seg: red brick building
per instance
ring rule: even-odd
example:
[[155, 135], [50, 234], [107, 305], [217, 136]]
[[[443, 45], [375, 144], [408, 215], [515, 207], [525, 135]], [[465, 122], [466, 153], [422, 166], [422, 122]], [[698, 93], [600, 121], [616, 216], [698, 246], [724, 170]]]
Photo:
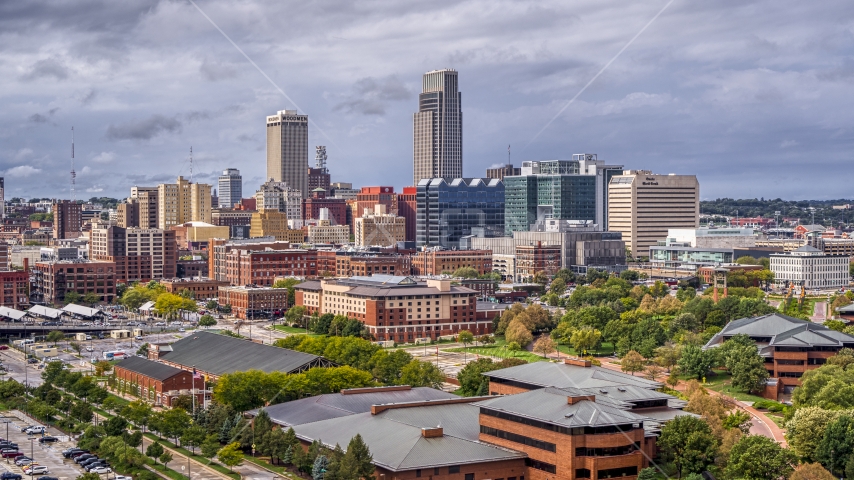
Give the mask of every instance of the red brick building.
[[43, 302], [47, 304], [58, 304], [63, 303], [66, 293], [73, 290], [82, 296], [88, 293], [94, 293], [99, 296], [101, 302], [112, 303], [116, 295], [116, 266], [115, 262], [77, 260], [73, 261], [63, 260], [64, 261], [36, 262], [32, 269], [34, 280], [32, 284], [32, 292]]
[[444, 273], [451, 273], [460, 268], [469, 267], [474, 268], [481, 275], [492, 272], [492, 251], [488, 250], [423, 250], [416, 253], [412, 258], [412, 272], [416, 275], [440, 275]]
[[551, 277], [556, 274], [561, 267], [562, 246], [558, 245], [542, 245], [540, 241], [535, 245], [517, 245], [515, 248], [516, 257], [515, 262], [515, 273], [516, 281], [521, 282], [530, 282], [537, 273], [541, 272]]
[[417, 187], [404, 187], [403, 193], [398, 195], [398, 215], [405, 218], [405, 226], [406, 230], [405, 240], [408, 242], [414, 242], [416, 238], [417, 203], [416, 202]]
[[109, 384], [110, 388], [117, 392], [132, 395], [155, 405], [170, 407], [175, 398], [181, 395], [189, 395], [196, 394], [196, 400], [201, 405], [203, 401], [204, 383], [202, 379], [194, 379], [191, 372], [139, 357], [130, 356], [115, 365]]
[[276, 241], [271, 237], [241, 240], [210, 239], [208, 245], [208, 276], [213, 279], [237, 285], [239, 274], [239, 257], [253, 251], [286, 250], [290, 249], [290, 242]]
[[29, 289], [30, 285], [29, 272], [23, 271], [6, 271], [0, 272], [0, 281], [3, 287], [2, 292], [2, 298], [0, 298], [0, 306], [21, 310], [25, 309], [29, 304]]
[[199, 278], [189, 279], [176, 278], [172, 279], [164, 279], [159, 282], [164, 286], [167, 292], [178, 294], [185, 290], [191, 292], [196, 300], [201, 301], [205, 301], [218, 298], [219, 294], [219, 286], [228, 286], [228, 283], [207, 278]]
[[373, 213], [375, 205], [381, 204], [386, 206], [386, 213], [398, 215], [398, 196], [394, 191], [394, 186], [373, 186], [371, 187], [362, 187], [359, 193], [356, 194], [355, 200], [350, 203], [352, 210], [352, 217], [351, 230], [354, 226], [355, 219], [362, 217], [365, 209], [369, 209]]
[[303, 201], [303, 221], [320, 219], [320, 209], [325, 208], [329, 209], [330, 221], [336, 225], [349, 225], [347, 215], [347, 207], [345, 199], [326, 197], [326, 190], [318, 188], [311, 192], [311, 196]]
[[395, 253], [371, 252], [356, 252], [329, 250], [319, 250], [317, 254], [317, 276], [367, 276], [376, 274], [389, 275], [409, 275], [411, 270], [411, 260], [409, 256]]
[[304, 282], [296, 286], [296, 305], [305, 306], [310, 314], [316, 312], [320, 314], [331, 313], [361, 320], [377, 340], [393, 340], [399, 343], [412, 343], [417, 338], [430, 338], [434, 340], [443, 335], [455, 335], [462, 330], [468, 330], [478, 336], [492, 332], [492, 320], [478, 318], [476, 312], [476, 292], [467, 288], [452, 285], [448, 280], [429, 280], [425, 282], [418, 282], [409, 277], [376, 275], [371, 277], [356, 277], [328, 280]]
[[317, 250], [292, 249], [284, 250], [259, 250], [249, 251], [236, 249], [230, 251], [226, 256], [226, 282], [232, 285], [248, 285], [271, 286], [277, 276], [312, 277], [317, 276]]
[[218, 296], [218, 304], [223, 305], [231, 305], [233, 314], [241, 319], [268, 318], [275, 312], [284, 312], [288, 307], [288, 290], [283, 288], [256, 287], [246, 286], [220, 286]]
[[789, 393], [801, 383], [800, 379], [805, 372], [817, 368], [826, 363], [827, 359], [835, 355], [843, 348], [854, 348], [854, 336], [833, 330], [818, 324], [779, 314], [771, 314], [763, 316], [734, 320], [729, 323], [705, 345], [704, 349], [714, 348], [736, 335], [745, 334], [758, 344], [759, 353], [765, 360], [765, 366], [769, 375], [763, 396], [775, 400], [783, 393]]

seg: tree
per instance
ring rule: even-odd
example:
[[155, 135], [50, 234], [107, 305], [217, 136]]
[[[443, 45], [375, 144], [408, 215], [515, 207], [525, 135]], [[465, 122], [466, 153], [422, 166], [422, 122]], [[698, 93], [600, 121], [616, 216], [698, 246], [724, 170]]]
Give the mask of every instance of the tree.
[[195, 454], [195, 448], [201, 445], [206, 440], [206, 430], [202, 426], [196, 425], [192, 425], [184, 431], [180, 439], [182, 447], [190, 447], [191, 451]]
[[477, 270], [472, 267], [460, 267], [452, 273], [453, 277], [469, 279], [478, 278], [479, 275]]
[[286, 279], [275, 281], [271, 288], [283, 288], [287, 289], [288, 293], [288, 305], [295, 305], [295, 286], [301, 282], [301, 280], [294, 278], [286, 278]]
[[95, 473], [90, 472], [88, 473], [84, 473], [76, 477], [76, 480], [102, 480], [100, 475]]
[[354, 479], [375, 480], [373, 474], [375, 469], [372, 456], [368, 447], [364, 442], [360, 434], [356, 434], [349, 442], [346, 452], [342, 461], [343, 470], [350, 472]]
[[838, 410], [828, 410], [812, 406], [797, 409], [791, 419], [787, 423], [786, 438], [790, 447], [801, 457], [807, 461], [816, 461], [815, 453], [827, 427], [839, 417], [842, 412]]
[[602, 332], [599, 330], [590, 326], [582, 326], [581, 328], [574, 330], [570, 336], [569, 341], [575, 350], [576, 354], [582, 355], [586, 354], [588, 350], [594, 350], [599, 344], [602, 337]]
[[829, 472], [819, 463], [800, 464], [787, 479], [792, 480], [836, 480], [836, 477]]
[[637, 352], [631, 349], [621, 360], [621, 369], [625, 372], [630, 372], [634, 377], [634, 373], [643, 370], [645, 365], [645, 359]]
[[470, 331], [466, 330], [461, 330], [458, 334], [457, 338], [459, 342], [463, 344], [467, 353], [467, 344], [474, 342], [474, 335]]
[[95, 375], [101, 377], [108, 371], [112, 369], [112, 364], [104, 360], [98, 362], [95, 366]]
[[413, 359], [401, 369], [400, 383], [403, 385], [409, 385], [413, 387], [429, 387], [439, 389], [445, 380], [445, 376], [440, 369], [431, 363]]
[[730, 450], [729, 462], [726, 468], [727, 473], [733, 478], [749, 480], [774, 480], [788, 475], [792, 470], [792, 466], [797, 460], [794, 454], [789, 450], [783, 448], [773, 440], [761, 435], [746, 435]]
[[82, 296], [82, 301], [87, 304], [92, 305], [96, 304], [96, 303], [100, 302], [101, 298], [100, 295], [97, 294], [93, 292], [89, 292]]
[[707, 373], [714, 363], [712, 353], [703, 351], [698, 345], [685, 345], [682, 349], [681, 357], [678, 362], [679, 367], [681, 372], [697, 379], [703, 378]]
[[561, 278], [555, 278], [552, 282], [549, 288], [550, 292], [556, 295], [563, 295], [566, 291], [567, 283]]
[[533, 339], [530, 329], [525, 326], [519, 319], [523, 315], [520, 314], [510, 322], [506, 332], [505, 337], [508, 343], [512, 342], [517, 344], [520, 346], [527, 346]]
[[81, 349], [81, 345], [79, 343], [75, 342], [70, 342], [69, 345], [77, 354], [80, 354]]
[[64, 296], [64, 301], [69, 304], [75, 303], [73, 304], [75, 304], [80, 302], [82, 297], [78, 292], [74, 291], [67, 291]]
[[519, 343], [514, 341], [511, 341], [506, 344], [507, 351], [508, 349], [514, 356], [515, 358], [515, 353], [520, 350], [521, 350], [521, 347]]
[[163, 463], [164, 467], [164, 470], [168, 465], [168, 463], [173, 460], [173, 456], [170, 452], [166, 451], [165, 451], [159, 456], [159, 460]]
[[796, 408], [807, 406], [817, 406], [827, 409], [846, 409], [854, 407], [854, 369], [845, 369], [839, 365], [827, 364], [813, 370], [809, 370], [803, 374], [800, 386], [793, 391], [792, 402]]
[[329, 462], [326, 456], [321, 454], [316, 457], [312, 466], [311, 475], [313, 480], [323, 480], [326, 473]]
[[209, 459], [209, 465], [212, 460], [217, 454], [221, 446], [216, 435], [208, 435], [205, 440], [200, 447], [200, 452], [202, 456]]
[[638, 473], [637, 480], [656, 480], [657, 476], [655, 467], [648, 467], [643, 469]]
[[731, 352], [727, 360], [726, 365], [732, 376], [732, 385], [737, 388], [749, 393], [758, 392], [764, 389], [768, 374], [763, 358], [759, 355], [755, 345], [740, 347]]
[[206, 314], [199, 319], [199, 326], [205, 327], [209, 327], [217, 325], [217, 321], [212, 315]]
[[65, 335], [62, 331], [58, 330], [54, 330], [49, 332], [46, 337], [46, 341], [52, 342], [54, 346], [60, 341], [65, 340]]
[[847, 461], [854, 453], [854, 418], [847, 415], [840, 415], [838, 418], [828, 425], [821, 440], [818, 445], [815, 452], [816, 459], [833, 473], [842, 473], [845, 469]]
[[145, 452], [146, 456], [150, 457], [155, 460], [155, 465], [160, 456], [164, 453], [164, 449], [159, 442], [153, 442], [146, 448]]
[[555, 343], [553, 339], [546, 335], [542, 335], [533, 345], [533, 352], [541, 354], [545, 358], [549, 354], [555, 351]]
[[683, 473], [700, 473], [714, 461], [717, 443], [708, 424], [701, 419], [690, 416], [677, 416], [662, 427], [660, 436], [657, 445], [662, 449], [662, 454], [667, 460], [672, 461], [678, 472], [680, 479]]

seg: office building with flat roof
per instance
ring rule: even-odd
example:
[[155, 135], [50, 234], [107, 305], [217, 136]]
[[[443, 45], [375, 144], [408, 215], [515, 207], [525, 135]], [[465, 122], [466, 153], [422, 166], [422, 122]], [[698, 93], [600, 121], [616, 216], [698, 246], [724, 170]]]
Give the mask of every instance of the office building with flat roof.
[[238, 169], [227, 168], [218, 179], [218, 207], [230, 209], [242, 199], [242, 177]]
[[661, 175], [646, 171], [630, 171], [612, 177], [608, 187], [608, 230], [622, 233], [622, 238], [634, 257], [647, 257], [650, 248], [666, 237], [669, 229], [682, 228], [699, 228], [699, 183], [695, 175]]
[[458, 86], [458, 71], [451, 69], [444, 69], [424, 73], [422, 80], [422, 92], [419, 96], [419, 111], [413, 115], [413, 181], [416, 185], [421, 179], [444, 178], [458, 178], [463, 176], [462, 125], [461, 96]]
[[308, 181], [308, 115], [299, 115], [296, 110], [282, 110], [273, 115], [266, 117], [267, 161], [267, 178], [277, 182], [286, 182], [290, 187], [300, 191], [302, 198], [306, 198], [309, 194]]
[[416, 231], [416, 245], [421, 246], [441, 247], [451, 249], [460, 247], [460, 239], [472, 234], [472, 229], [482, 229], [489, 236], [503, 235], [505, 209], [504, 205], [505, 189], [503, 182], [497, 179], [463, 178], [447, 179], [435, 178], [422, 180], [418, 183], [416, 197], [417, 210]]

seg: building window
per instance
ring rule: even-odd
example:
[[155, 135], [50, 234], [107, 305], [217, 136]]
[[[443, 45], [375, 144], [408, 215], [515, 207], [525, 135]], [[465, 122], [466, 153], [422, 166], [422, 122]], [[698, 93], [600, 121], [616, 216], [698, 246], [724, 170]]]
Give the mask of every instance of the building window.
[[[556, 473], [556, 466], [548, 463], [536, 460], [530, 458], [526, 458], [525, 461], [526, 466], [536, 469], [548, 472], [553, 474]], [[600, 472], [600, 478], [602, 478], [601, 475], [601, 469]]]
[[636, 466], [628, 467], [598, 470], [597, 474], [597, 478], [601, 479], [617, 477], [629, 476], [633, 476], [637, 475], [638, 471]]
[[473, 473], [469, 473], [465, 474], [465, 480], [474, 480], [475, 474]]
[[480, 427], [481, 433], [503, 439], [529, 446], [552, 452], [556, 452], [556, 445], [553, 443], [543, 441], [528, 437], [482, 425]]
[[421, 477], [421, 469], [416, 469], [415, 473], [415, 477]]
[[460, 466], [458, 465], [454, 466], [449, 466], [448, 468], [448, 472], [449, 474], [458, 473], [460, 472]]
[[576, 469], [575, 476], [577, 478], [591, 478], [591, 472], [589, 469], [583, 468], [578, 468], [580, 469]]

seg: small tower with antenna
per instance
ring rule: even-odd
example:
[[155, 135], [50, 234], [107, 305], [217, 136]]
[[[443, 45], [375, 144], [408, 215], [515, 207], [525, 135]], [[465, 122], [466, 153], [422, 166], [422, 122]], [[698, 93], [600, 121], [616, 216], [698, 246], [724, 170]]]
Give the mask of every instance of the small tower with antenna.
[[74, 128], [72, 125], [71, 130], [72, 135], [71, 150], [71, 173], [70, 171], [71, 179], [71, 191], [72, 201], [76, 203], [76, 174], [74, 166]]
[[189, 163], [189, 179], [190, 183], [192, 183], [193, 177], [193, 157], [192, 146], [190, 146]]

